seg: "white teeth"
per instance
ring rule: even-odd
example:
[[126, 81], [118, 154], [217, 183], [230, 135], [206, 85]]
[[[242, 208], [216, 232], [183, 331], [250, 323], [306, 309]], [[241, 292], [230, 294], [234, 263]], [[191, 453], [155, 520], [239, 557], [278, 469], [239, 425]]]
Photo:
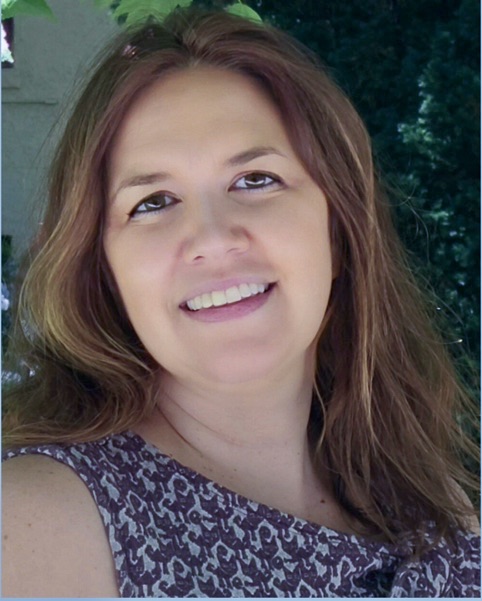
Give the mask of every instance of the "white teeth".
[[239, 290], [242, 297], [243, 298], [247, 298], [252, 295], [251, 294], [250, 286], [247, 284], [244, 283], [239, 286]]
[[227, 304], [226, 295], [223, 291], [215, 291], [211, 293], [212, 297], [213, 304], [215, 307], [220, 306]]
[[227, 303], [232, 303], [240, 301], [242, 297], [240, 291], [237, 286], [234, 286], [226, 290], [226, 299]]
[[197, 296], [187, 301], [187, 306], [190, 310], [195, 311], [204, 308], [209, 308], [213, 306], [217, 307], [237, 302], [243, 299], [265, 292], [268, 288], [268, 284], [263, 284], [243, 283], [238, 286], [233, 286], [224, 291], [215, 291]]
[[192, 308], [196, 308], [197, 310], [197, 306], [199, 303], [197, 301], [201, 300], [200, 305], [201, 303], [201, 308], [208, 308], [212, 306], [213, 304], [212, 297], [210, 293], [205, 293], [200, 297], [196, 297], [194, 300], [195, 304], [196, 303], [195, 307], [189, 307]]

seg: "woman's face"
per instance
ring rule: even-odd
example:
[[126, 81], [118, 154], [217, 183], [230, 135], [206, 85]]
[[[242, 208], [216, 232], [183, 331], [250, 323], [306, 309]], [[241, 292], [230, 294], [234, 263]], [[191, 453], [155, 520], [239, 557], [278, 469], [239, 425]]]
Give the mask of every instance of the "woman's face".
[[327, 203], [324, 195], [308, 175], [290, 145], [277, 108], [256, 83], [237, 73], [211, 68], [196, 68], [171, 74], [142, 93], [130, 109], [114, 140], [109, 161], [107, 225], [104, 240], [106, 254], [132, 325], [148, 351], [167, 372], [178, 379], [193, 382], [220, 382], [232, 384], [300, 373], [312, 361], [314, 341], [326, 311], [332, 280]]

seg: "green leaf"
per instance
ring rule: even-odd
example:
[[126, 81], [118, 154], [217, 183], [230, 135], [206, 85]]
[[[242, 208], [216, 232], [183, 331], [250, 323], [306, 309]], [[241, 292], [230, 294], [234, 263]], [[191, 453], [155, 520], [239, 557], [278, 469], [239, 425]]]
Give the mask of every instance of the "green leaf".
[[230, 6], [225, 9], [227, 12], [255, 22], [263, 23], [262, 19], [258, 13], [248, 6], [240, 2], [238, 2]]
[[114, 18], [126, 17], [126, 25], [130, 25], [146, 21], [152, 19], [162, 22], [176, 7], [186, 7], [192, 5], [192, 0], [121, 0], [120, 4], [114, 12]]
[[12, 18], [18, 15], [25, 15], [43, 17], [51, 20], [55, 20], [55, 16], [45, 0], [2, 0], [2, 19]]
[[13, 4], [18, 0], [1, 0], [1, 6], [2, 12], [5, 10], [10, 8], [12, 4]]

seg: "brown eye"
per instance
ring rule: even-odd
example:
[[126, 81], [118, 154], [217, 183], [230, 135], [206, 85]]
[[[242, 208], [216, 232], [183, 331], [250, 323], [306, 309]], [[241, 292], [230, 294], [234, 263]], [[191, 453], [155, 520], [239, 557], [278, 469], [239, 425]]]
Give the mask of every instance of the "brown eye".
[[236, 181], [233, 187], [239, 190], [264, 190], [281, 184], [281, 181], [277, 178], [268, 174], [259, 172], [254, 172], [243, 176]]
[[133, 218], [148, 214], [156, 213], [176, 203], [178, 199], [166, 193], [157, 193], [150, 196], [137, 204], [129, 214], [130, 217]]

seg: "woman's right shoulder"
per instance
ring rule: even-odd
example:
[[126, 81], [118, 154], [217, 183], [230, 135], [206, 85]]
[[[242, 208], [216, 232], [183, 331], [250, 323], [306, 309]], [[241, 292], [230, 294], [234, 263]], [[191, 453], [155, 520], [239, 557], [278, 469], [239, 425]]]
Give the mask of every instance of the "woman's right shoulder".
[[119, 595], [115, 577], [113, 558], [99, 511], [87, 487], [71, 468], [47, 456], [36, 454], [28, 454], [7, 459], [2, 465], [2, 589], [3, 597], [115, 597]]

